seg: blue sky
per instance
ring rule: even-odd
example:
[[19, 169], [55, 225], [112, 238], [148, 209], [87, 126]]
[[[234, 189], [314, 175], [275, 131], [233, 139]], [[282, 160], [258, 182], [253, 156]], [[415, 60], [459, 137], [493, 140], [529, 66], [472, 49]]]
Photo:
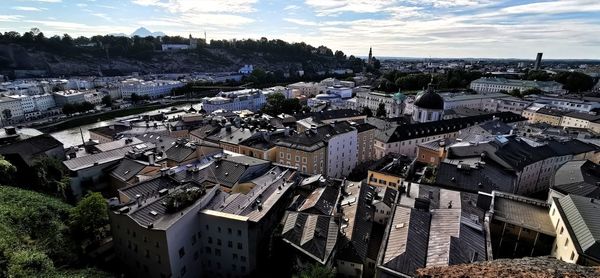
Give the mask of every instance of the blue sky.
[[152, 31], [161, 31], [171, 35], [192, 35], [201, 37], [206, 30], [209, 39], [251, 38], [277, 38], [293, 42], [303, 41], [316, 46], [323, 45], [355, 55], [366, 55], [371, 45], [376, 56], [431, 57], [473, 57], [534, 58], [536, 52], [544, 52], [544, 58], [581, 58], [600, 59], [600, 0], [560, 0], [556, 1], [506, 0], [294, 0], [288, 1], [250, 0], [0, 0], [0, 32], [12, 30], [24, 32], [35, 26], [48, 35], [68, 33], [74, 36], [114, 33], [130, 33], [142, 26]]

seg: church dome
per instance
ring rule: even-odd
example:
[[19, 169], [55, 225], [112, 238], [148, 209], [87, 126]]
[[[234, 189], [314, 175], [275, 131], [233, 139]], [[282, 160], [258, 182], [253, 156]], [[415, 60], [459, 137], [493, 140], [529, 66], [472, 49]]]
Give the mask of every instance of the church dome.
[[414, 105], [420, 108], [426, 109], [437, 110], [443, 110], [444, 106], [444, 101], [442, 97], [438, 94], [432, 91], [426, 91], [426, 92], [419, 94], [416, 98]]

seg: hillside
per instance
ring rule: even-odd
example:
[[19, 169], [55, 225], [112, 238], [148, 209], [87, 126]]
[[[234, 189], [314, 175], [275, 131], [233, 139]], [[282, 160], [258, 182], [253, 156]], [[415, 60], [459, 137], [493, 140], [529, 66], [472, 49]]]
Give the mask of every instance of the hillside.
[[364, 65], [363, 60], [352, 57], [347, 57], [340, 51], [335, 52], [323, 46], [317, 48], [303, 43], [289, 43], [279, 40], [249, 40], [211, 41], [207, 45], [202, 39], [197, 39], [197, 49], [173, 51], [161, 51], [162, 43], [189, 44], [191, 40], [180, 37], [137, 37], [96, 36], [91, 38], [81, 37], [73, 39], [69, 36], [47, 38], [39, 31], [21, 34], [14, 32], [0, 33], [0, 73], [12, 77], [21, 77], [45, 75], [53, 77], [75, 75], [119, 75], [133, 72], [148, 73], [224, 72], [229, 71], [236, 71], [245, 64], [252, 64], [257, 68], [285, 73], [292, 73], [302, 70], [309, 75], [315, 72], [341, 68], [349, 68], [360, 71]]
[[574, 264], [567, 263], [550, 257], [536, 257], [538, 258], [506, 259], [501, 259], [489, 262], [481, 262], [470, 264], [449, 266], [445, 267], [433, 267], [417, 270], [417, 277], [435, 277], [454, 278], [475, 277], [490, 278], [503, 277], [526, 278], [550, 278], [567, 277], [571, 278], [600, 277], [600, 268], [596, 267], [585, 267]]
[[78, 247], [69, 233], [68, 222], [72, 207], [55, 198], [31, 191], [7, 186], [0, 186], [0, 277], [98, 277], [110, 277], [109, 274], [93, 269], [72, 269], [68, 266], [74, 266], [79, 264]]

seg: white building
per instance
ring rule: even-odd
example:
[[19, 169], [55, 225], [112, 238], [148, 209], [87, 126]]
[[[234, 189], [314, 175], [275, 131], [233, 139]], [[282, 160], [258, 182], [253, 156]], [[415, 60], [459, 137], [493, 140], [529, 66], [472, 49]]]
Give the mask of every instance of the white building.
[[[357, 163], [358, 155], [357, 130], [344, 124], [340, 128], [347, 129], [346, 132], [338, 132], [336, 135], [330, 136], [327, 146], [327, 164], [326, 162], [327, 169], [326, 174], [328, 177], [341, 178], [347, 176], [355, 167]], [[331, 124], [335, 130], [337, 124]]]
[[554, 81], [540, 81], [520, 80], [500, 78], [481, 78], [471, 82], [470, 87], [472, 89], [479, 93], [497, 93], [501, 91], [505, 91], [509, 92], [512, 90], [517, 89], [522, 92], [529, 89], [539, 89], [544, 92], [562, 94], [566, 92], [563, 88], [563, 85]]
[[252, 73], [254, 70], [253, 65], [245, 65], [237, 71], [239, 72], [239, 73], [247, 75]]
[[600, 102], [592, 102], [576, 99], [564, 98], [560, 98], [544, 96], [532, 96], [530, 97], [526, 97], [526, 99], [541, 104], [545, 104], [546, 106], [556, 108], [562, 110], [584, 112], [589, 112], [597, 108], [600, 108]]
[[505, 97], [503, 98], [499, 98], [489, 99], [484, 103], [483, 108], [484, 110], [494, 112], [512, 112], [517, 114], [521, 114], [527, 107], [531, 105], [532, 101], [524, 100], [518, 98], [512, 97]]
[[431, 84], [427, 91], [421, 93], [417, 96], [413, 105], [412, 120], [415, 122], [425, 123], [426, 122], [433, 122], [441, 120], [443, 116], [444, 106], [444, 99], [438, 94], [434, 92]]
[[261, 90], [253, 89], [247, 89], [230, 92], [221, 92], [214, 97], [206, 97], [202, 99], [203, 109], [209, 113], [219, 110], [236, 111], [244, 110], [257, 111], [261, 109], [266, 103], [266, 98]]
[[386, 117], [391, 118], [399, 117], [403, 115], [404, 109], [404, 100], [407, 98], [402, 93], [390, 94], [379, 92], [372, 92], [369, 90], [362, 90], [356, 93], [355, 103], [355, 107], [352, 107], [356, 110], [362, 111], [363, 108], [367, 107], [375, 114], [381, 103], [385, 105]]
[[185, 85], [182, 81], [162, 80], [146, 81], [133, 78], [121, 82], [118, 86], [120, 87], [123, 98], [130, 98], [133, 93], [139, 96], [146, 96], [150, 98], [150, 99], [154, 99], [170, 94], [173, 89], [181, 87]]
[[102, 101], [102, 99], [104, 96], [104, 94], [97, 91], [93, 91], [84, 94], [84, 99], [85, 101], [95, 105], [99, 105]]
[[[0, 117], [4, 122], [8, 121], [9, 122], [22, 120], [24, 117], [24, 112], [20, 100], [8, 97], [0, 97]], [[11, 112], [4, 112], [9, 111]]]
[[302, 95], [307, 96], [314, 96], [324, 91], [325, 87], [320, 85], [319, 83], [311, 82], [299, 82], [291, 84], [290, 83], [287, 87], [291, 89], [292, 89], [294, 97], [298, 97]]
[[442, 97], [444, 101], [444, 110], [447, 110], [462, 107], [470, 108], [475, 109], [483, 109], [487, 103], [492, 100], [508, 98], [510, 97], [510, 95], [499, 93], [472, 94], [466, 93], [438, 93]]
[[190, 49], [190, 45], [186, 44], [162, 44], [162, 51], [170, 51], [185, 50]]

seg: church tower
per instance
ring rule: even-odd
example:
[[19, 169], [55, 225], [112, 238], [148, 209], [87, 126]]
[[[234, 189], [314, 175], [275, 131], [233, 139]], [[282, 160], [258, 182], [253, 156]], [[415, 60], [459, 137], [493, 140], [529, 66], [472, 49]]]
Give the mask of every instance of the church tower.
[[371, 46], [369, 52], [368, 57], [368, 61], [366, 62], [370, 65], [372, 65], [373, 61], [372, 56], [372, 48]]

